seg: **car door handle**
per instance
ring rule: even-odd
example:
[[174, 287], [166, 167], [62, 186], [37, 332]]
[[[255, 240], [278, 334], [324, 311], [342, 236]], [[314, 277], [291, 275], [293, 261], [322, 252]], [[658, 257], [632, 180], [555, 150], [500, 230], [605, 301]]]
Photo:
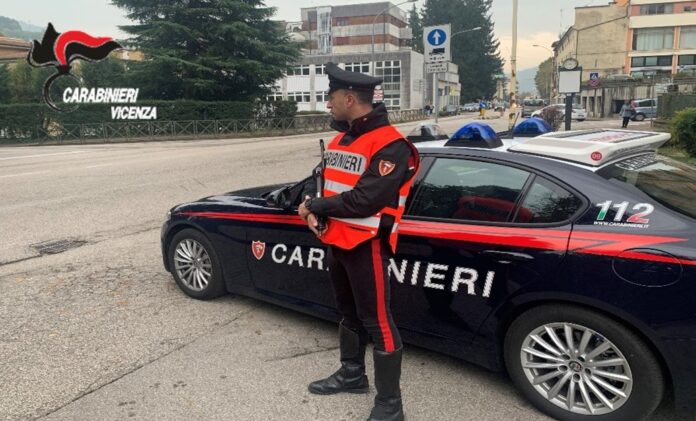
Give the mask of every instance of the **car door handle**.
[[499, 262], [504, 264], [508, 264], [514, 262], [528, 262], [534, 260], [534, 257], [528, 254], [524, 253], [513, 252], [494, 250], [485, 250], [479, 253], [483, 256], [491, 258]]

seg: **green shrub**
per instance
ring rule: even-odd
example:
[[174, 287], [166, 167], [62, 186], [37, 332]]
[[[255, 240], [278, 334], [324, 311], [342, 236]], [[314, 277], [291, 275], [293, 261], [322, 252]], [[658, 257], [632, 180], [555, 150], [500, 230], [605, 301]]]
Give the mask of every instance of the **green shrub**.
[[133, 104], [81, 104], [76, 111], [61, 113], [51, 110], [45, 103], [21, 104], [0, 104], [0, 138], [32, 138], [37, 136], [38, 128], [60, 127], [65, 125], [103, 123], [112, 122], [121, 120], [112, 120], [111, 106], [157, 106], [157, 121], [225, 120], [265, 119], [292, 118], [297, 114], [297, 106], [295, 102], [289, 101], [278, 101], [265, 104], [245, 102], [202, 101], [192, 101], [188, 100], [174, 101], [143, 100]]
[[671, 130], [674, 142], [679, 146], [687, 151], [692, 157], [696, 157], [696, 108], [688, 108], [676, 113], [671, 122]]

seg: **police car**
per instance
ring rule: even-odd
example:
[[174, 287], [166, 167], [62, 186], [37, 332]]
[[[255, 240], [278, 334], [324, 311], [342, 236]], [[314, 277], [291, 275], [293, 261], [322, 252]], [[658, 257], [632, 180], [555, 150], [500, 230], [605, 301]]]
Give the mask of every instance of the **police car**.
[[[405, 341], [478, 364], [493, 370], [506, 370], [521, 392], [540, 410], [557, 419], [637, 420], [649, 416], [669, 392], [680, 410], [696, 411], [696, 310], [696, 169], [654, 153], [669, 135], [625, 130], [603, 130], [551, 133], [515, 143], [502, 142], [487, 125], [464, 127], [448, 141], [419, 143], [422, 166], [407, 203], [396, 256], [390, 261], [393, 315]], [[330, 320], [337, 320], [326, 260], [326, 249], [296, 214], [302, 194], [302, 184], [262, 187], [210, 197], [173, 207], [161, 232], [163, 263], [186, 295], [206, 300], [227, 293], [244, 295]]]

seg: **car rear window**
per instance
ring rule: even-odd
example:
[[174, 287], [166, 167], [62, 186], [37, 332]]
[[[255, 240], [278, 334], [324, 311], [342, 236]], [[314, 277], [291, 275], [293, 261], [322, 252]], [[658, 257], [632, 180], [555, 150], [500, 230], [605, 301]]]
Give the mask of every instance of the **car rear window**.
[[649, 154], [626, 159], [610, 165], [598, 171], [599, 175], [608, 180], [613, 180], [629, 184], [640, 190], [659, 203], [675, 211], [692, 218], [696, 218], [696, 168], [657, 154]]

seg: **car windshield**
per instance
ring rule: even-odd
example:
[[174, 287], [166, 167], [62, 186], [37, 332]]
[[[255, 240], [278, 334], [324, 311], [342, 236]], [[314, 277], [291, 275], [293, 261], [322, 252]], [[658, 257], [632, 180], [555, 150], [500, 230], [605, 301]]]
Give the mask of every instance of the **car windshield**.
[[573, 104], [573, 109], [578, 110], [584, 110], [584, 108], [579, 104]]
[[426, 139], [426, 140], [430, 138], [434, 139], [443, 138], [448, 138], [447, 134], [437, 125], [427, 124], [419, 125], [409, 133], [408, 138], [421, 137]]
[[648, 154], [626, 159], [610, 165], [598, 171], [599, 175], [608, 180], [614, 180], [628, 184], [640, 190], [661, 204], [675, 211], [692, 218], [696, 218], [696, 173], [696, 168], [657, 154]]

